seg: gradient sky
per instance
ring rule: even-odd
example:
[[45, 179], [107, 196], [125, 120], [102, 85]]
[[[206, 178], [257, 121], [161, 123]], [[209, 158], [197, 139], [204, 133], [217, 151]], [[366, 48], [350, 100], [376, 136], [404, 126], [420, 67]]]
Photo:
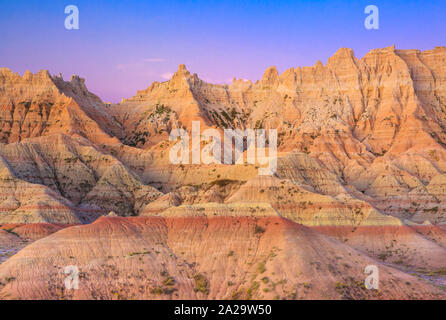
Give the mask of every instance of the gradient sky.
[[[395, 44], [398, 49], [417, 49], [424, 50], [446, 45], [446, 1], [383, 0], [281, 1], [167, 1], [64, 0], [0, 0], [0, 67], [7, 67], [21, 74], [28, 69], [34, 72], [47, 68], [53, 75], [61, 72], [67, 81], [73, 73], [85, 78], [87, 87], [106, 101], [118, 102], [121, 98], [133, 96], [137, 90], [145, 89], [154, 81], [164, 81], [182, 63], [204, 80], [215, 83], [229, 82], [233, 77], [255, 80], [259, 79], [268, 66], [274, 65], [282, 72], [290, 67], [313, 65], [318, 59], [324, 63], [339, 47], [351, 47], [359, 59], [373, 48], [385, 47]], [[71, 4], [77, 5], [80, 12], [80, 29], [68, 31], [64, 26], [64, 7]], [[364, 26], [364, 8], [370, 4], [378, 6], [380, 13], [380, 30], [366, 30]]]

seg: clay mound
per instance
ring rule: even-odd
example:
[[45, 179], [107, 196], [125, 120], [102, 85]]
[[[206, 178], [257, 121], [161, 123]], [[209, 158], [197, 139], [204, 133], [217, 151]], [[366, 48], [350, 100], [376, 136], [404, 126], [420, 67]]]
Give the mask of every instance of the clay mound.
[[[444, 294], [434, 287], [412, 276], [386, 266], [338, 242], [288, 220], [276, 217], [203, 217], [162, 217], [108, 218], [102, 217], [92, 224], [67, 228], [31, 244], [0, 266], [0, 296], [5, 299], [271, 299], [374, 299], [445, 298]], [[364, 289], [364, 267], [375, 264], [379, 269], [380, 291]], [[67, 266], [76, 266], [79, 271], [79, 290], [65, 290], [64, 281], [66, 276], [63, 272]]]
[[25, 140], [20, 143], [13, 143], [0, 147], [0, 168], [1, 172], [0, 183], [0, 208], [4, 212], [0, 217], [0, 222], [34, 223], [43, 222], [73, 224], [83, 222], [90, 222], [112, 210], [118, 212], [122, 215], [136, 215], [142, 207], [162, 194], [156, 189], [142, 182], [141, 178], [112, 155], [100, 149], [89, 141], [82, 138], [75, 138], [60, 134]]
[[441, 225], [436, 226], [430, 225], [411, 225], [411, 228], [428, 239], [432, 241], [445, 248], [446, 248], [446, 228], [442, 228]]
[[163, 194], [151, 186], [144, 185], [138, 176], [132, 173], [122, 164], [118, 163], [110, 167], [105, 171], [92, 190], [87, 194], [83, 200], [83, 205], [94, 205], [102, 208], [107, 212], [116, 210], [124, 216], [133, 215], [137, 215], [142, 207]]
[[4, 262], [28, 244], [34, 241], [45, 237], [68, 226], [66, 225], [59, 225], [44, 223], [38, 223], [34, 224], [4, 224], [0, 225], [0, 263]]
[[169, 192], [169, 193], [162, 196], [148, 204], [140, 211], [140, 216], [149, 216], [158, 215], [167, 209], [174, 206], [179, 206], [182, 202], [180, 196], [175, 192]]
[[446, 233], [442, 230], [433, 226], [360, 226], [352, 231], [350, 228], [342, 226], [334, 227], [327, 226], [325, 227], [315, 227], [315, 230], [336, 238], [350, 246], [379, 260], [387, 263], [391, 263], [404, 268], [414, 270], [442, 270], [446, 262], [446, 248], [444, 245], [446, 238]]
[[20, 240], [17, 235], [14, 234], [9, 231], [3, 230], [5, 229], [0, 229], [0, 244], [3, 246], [8, 245], [12, 245], [18, 242], [20, 242]]
[[27, 245], [27, 242], [22, 240], [18, 235], [11, 231], [12, 227], [2, 225], [0, 229], [0, 264], [8, 259], [21, 249]]
[[140, 216], [145, 216], [156, 215], [171, 207], [183, 204], [192, 204], [214, 202], [222, 203], [238, 190], [244, 181], [228, 179], [218, 179], [208, 182], [204, 182], [200, 185], [189, 186], [184, 186], [166, 194], [147, 204], [140, 212]]
[[324, 165], [324, 163], [316, 159], [305, 153], [299, 152], [291, 152], [285, 156], [278, 159], [277, 176], [282, 179], [286, 179], [296, 183], [306, 188], [310, 191], [318, 193], [330, 195], [347, 194], [348, 190], [341, 183], [340, 179]]
[[80, 219], [72, 208], [71, 202], [65, 199], [58, 194], [47, 187], [42, 185], [29, 183], [19, 179], [4, 159], [0, 155], [0, 223], [37, 223], [41, 222], [70, 223], [80, 223]]
[[228, 204], [214, 203], [202, 203], [204, 204], [188, 205], [183, 205], [169, 208], [161, 213], [160, 216], [171, 218], [176, 217], [243, 217], [278, 217], [279, 215], [269, 203], [232, 203]]
[[67, 226], [63, 226], [47, 223], [35, 223], [31, 224], [25, 224], [14, 228], [11, 230], [21, 238], [24, 239], [37, 240], [48, 236], [62, 229]]
[[347, 194], [341, 194], [336, 197], [317, 193], [310, 191], [304, 186], [288, 180], [279, 179], [273, 176], [259, 176], [250, 180], [242, 186], [230, 197], [226, 201], [227, 203], [240, 202], [264, 202], [269, 203], [278, 211], [280, 215], [296, 222], [309, 226], [351, 226], [352, 229], [360, 225], [402, 225], [401, 221], [391, 216], [381, 214], [366, 202], [355, 199]]

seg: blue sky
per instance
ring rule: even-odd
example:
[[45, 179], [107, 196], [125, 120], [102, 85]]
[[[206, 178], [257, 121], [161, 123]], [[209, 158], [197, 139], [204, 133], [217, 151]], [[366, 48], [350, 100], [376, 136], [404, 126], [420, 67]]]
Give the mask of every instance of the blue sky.
[[[27, 0], [0, 0], [0, 66], [9, 68], [21, 74], [28, 69], [35, 72], [41, 69], [47, 69], [54, 74], [62, 73], [67, 80], [74, 73], [86, 78], [88, 88], [106, 101], [118, 101], [122, 98], [134, 95], [136, 91], [148, 87], [152, 81], [163, 81], [184, 62], [190, 71], [198, 73], [199, 77], [210, 82], [221, 83], [229, 81], [233, 77], [258, 80], [268, 66], [275, 65], [281, 72], [290, 67], [313, 65], [318, 59], [324, 63], [339, 47], [351, 47], [359, 59], [372, 48], [386, 47], [395, 44], [397, 48], [426, 50], [446, 43], [446, 1], [361, 1], [306, 1], [302, 0], [288, 1], [121, 1], [69, 0], [65, 1]], [[65, 17], [64, 8], [71, 3], [79, 8], [80, 30], [66, 30], [64, 26]], [[371, 3], [379, 8], [380, 30], [367, 30], [364, 26], [365, 15], [364, 8]]]

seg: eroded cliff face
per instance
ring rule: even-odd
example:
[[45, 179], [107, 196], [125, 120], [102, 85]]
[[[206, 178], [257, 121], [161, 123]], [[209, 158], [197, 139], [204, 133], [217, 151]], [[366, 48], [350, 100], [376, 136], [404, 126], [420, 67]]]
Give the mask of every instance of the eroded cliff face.
[[[225, 128], [277, 128], [281, 155], [277, 176], [307, 186], [318, 193], [333, 196], [344, 194], [369, 203], [380, 211], [405, 219], [413, 219], [418, 222], [439, 222], [444, 220], [444, 194], [437, 185], [442, 179], [445, 170], [446, 116], [446, 75], [445, 70], [446, 48], [440, 47], [424, 52], [417, 50], [399, 50], [391, 47], [373, 50], [360, 60], [354, 57], [353, 50], [342, 48], [324, 65], [318, 61], [314, 67], [291, 68], [279, 75], [275, 67], [268, 68], [261, 80], [256, 82], [235, 80], [229, 85], [213, 85], [200, 80], [196, 74], [191, 75], [182, 64], [171, 80], [153, 85], [110, 109], [123, 125], [125, 132], [123, 142], [154, 152], [162, 152], [172, 145], [165, 141], [171, 129], [175, 127], [190, 129], [192, 119], [200, 121], [203, 128], [215, 127], [221, 131]], [[177, 183], [178, 174], [166, 179], [158, 175], [146, 173], [148, 180], [160, 182], [164, 191], [169, 191], [173, 182]], [[191, 171], [198, 174], [196, 182], [205, 179], [196, 168], [189, 167], [183, 170], [185, 179]], [[211, 174], [211, 179], [218, 175], [228, 178], [231, 174]], [[138, 160], [127, 157], [128, 163], [137, 163]], [[158, 171], [159, 166], [154, 164], [152, 172]], [[242, 181], [250, 180], [243, 176]]]
[[[396, 217], [404, 221], [439, 223], [446, 221], [446, 197], [444, 184], [446, 164], [446, 48], [440, 47], [424, 52], [416, 50], [399, 50], [391, 47], [373, 50], [361, 59], [356, 58], [351, 49], [339, 49], [324, 66], [320, 61], [313, 67], [291, 68], [279, 74], [275, 67], [268, 68], [260, 81], [235, 80], [230, 85], [215, 85], [204, 82], [181, 65], [170, 81], [154, 84], [116, 105], [107, 105], [87, 90], [83, 79], [75, 76], [68, 82], [42, 71], [34, 75], [28, 72], [22, 77], [6, 69], [0, 70], [1, 156], [12, 176], [24, 182], [42, 185], [65, 200], [64, 205], [82, 221], [89, 221], [112, 210], [121, 215], [136, 215], [157, 212], [182, 204], [214, 202], [224, 203], [246, 196], [252, 201], [271, 203], [276, 210], [300, 223], [315, 225], [345, 221], [338, 209], [325, 209], [344, 207], [347, 215], [358, 208]], [[169, 160], [169, 150], [175, 142], [169, 141], [169, 132], [176, 127], [190, 130], [193, 120], [200, 121], [201, 129], [215, 128], [221, 132], [226, 128], [277, 128], [279, 155], [276, 185], [266, 186], [278, 191], [272, 197], [258, 181], [256, 165], [172, 165]], [[5, 191], [4, 199], [12, 202], [10, 193]]]
[[111, 138], [110, 134], [119, 135], [118, 125], [105, 110], [105, 105], [99, 98], [88, 91], [84, 84], [84, 80], [76, 76], [72, 77], [70, 82], [66, 82], [60, 77], [54, 77], [44, 70], [34, 74], [27, 71], [23, 77], [3, 67], [0, 71], [0, 86], [1, 138], [1, 142], [6, 143], [19, 142], [23, 139], [49, 135], [57, 133], [63, 133], [71, 135], [79, 135], [99, 144], [105, 142], [112, 143], [118, 140]]
[[[154, 84], [118, 104], [106, 104], [87, 90], [84, 80], [74, 75], [69, 83], [44, 71], [21, 77], [7, 69], [0, 69], [0, 269], [0, 298], [94, 299], [153, 298], [171, 299], [344, 298], [349, 299], [444, 298], [446, 248], [446, 48], [440, 47], [428, 51], [400, 50], [391, 47], [373, 50], [358, 60], [350, 49], [341, 49], [323, 65], [320, 61], [313, 67], [291, 68], [280, 74], [275, 67], [269, 67], [257, 82], [235, 80], [227, 86], [205, 83], [181, 65], [170, 81]], [[278, 130], [278, 168], [273, 176], [258, 176], [258, 164], [210, 165], [173, 165], [169, 159], [169, 150], [177, 142], [169, 140], [169, 133], [177, 127], [191, 131], [192, 121], [199, 121], [201, 129], [274, 129]], [[382, 291], [366, 291], [362, 285], [364, 267], [371, 264], [379, 266], [382, 277]], [[75, 264], [81, 268], [82, 284], [79, 291], [65, 291], [63, 284], [63, 267]]]

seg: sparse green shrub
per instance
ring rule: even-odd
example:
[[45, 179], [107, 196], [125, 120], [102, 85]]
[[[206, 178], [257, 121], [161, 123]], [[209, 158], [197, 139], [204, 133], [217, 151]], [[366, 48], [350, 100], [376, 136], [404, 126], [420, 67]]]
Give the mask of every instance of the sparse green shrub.
[[257, 234], [263, 234], [265, 231], [265, 229], [260, 226], [256, 225], [255, 228], [254, 233]]
[[209, 292], [209, 283], [207, 279], [204, 275], [200, 274], [196, 274], [194, 277], [195, 285], [194, 291], [196, 292], [200, 292], [206, 294], [210, 293]]

